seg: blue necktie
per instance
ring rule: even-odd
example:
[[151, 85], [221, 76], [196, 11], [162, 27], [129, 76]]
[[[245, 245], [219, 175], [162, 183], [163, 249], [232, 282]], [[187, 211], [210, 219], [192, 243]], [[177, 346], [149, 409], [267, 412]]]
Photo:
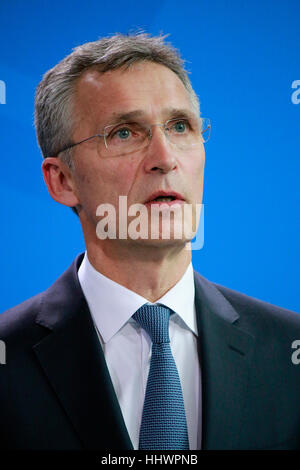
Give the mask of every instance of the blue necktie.
[[139, 439], [139, 449], [144, 450], [188, 450], [189, 446], [185, 411], [181, 385], [176, 365], [170, 348], [169, 331], [169, 320], [171, 309], [158, 305], [149, 305], [145, 304], [132, 316], [149, 335], [152, 341], [152, 354], [143, 410]]

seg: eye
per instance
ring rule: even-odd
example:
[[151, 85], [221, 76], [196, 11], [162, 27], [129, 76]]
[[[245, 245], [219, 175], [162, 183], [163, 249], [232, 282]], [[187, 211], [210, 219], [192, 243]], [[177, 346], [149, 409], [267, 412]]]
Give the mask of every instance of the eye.
[[114, 137], [115, 135], [121, 139], [122, 140], [127, 140], [131, 135], [131, 130], [127, 127], [122, 127], [123, 128], [119, 128], [117, 131], [113, 132], [111, 137]]
[[186, 123], [182, 121], [178, 122], [174, 125], [176, 131], [182, 133], [180, 132], [184, 132], [186, 128]]
[[131, 140], [139, 138], [143, 134], [143, 130], [139, 124], [137, 123], [123, 123], [121, 124], [116, 126], [109, 132], [107, 136], [107, 140], [114, 142], [114, 143], [132, 141]]
[[172, 130], [176, 132], [177, 133], [184, 133], [190, 129], [188, 122], [185, 120], [178, 120], [180, 121], [176, 121], [172, 126]]

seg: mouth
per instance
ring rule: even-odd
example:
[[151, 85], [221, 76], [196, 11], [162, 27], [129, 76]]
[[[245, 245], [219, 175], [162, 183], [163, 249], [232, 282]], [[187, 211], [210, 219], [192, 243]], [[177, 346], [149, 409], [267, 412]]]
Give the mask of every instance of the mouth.
[[150, 196], [144, 204], [147, 206], [166, 204], [170, 206], [176, 204], [183, 204], [185, 201], [182, 195], [178, 193], [171, 191], [158, 191], [156, 192], [151, 194]]

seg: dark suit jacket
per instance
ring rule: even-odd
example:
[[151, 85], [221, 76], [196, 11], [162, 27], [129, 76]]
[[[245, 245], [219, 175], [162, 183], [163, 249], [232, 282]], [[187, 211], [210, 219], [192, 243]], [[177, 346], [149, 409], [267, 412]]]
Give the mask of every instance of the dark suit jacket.
[[[6, 342], [6, 364], [0, 366], [0, 449], [89, 449], [100, 450], [133, 449], [127, 431], [90, 313], [78, 280], [77, 272], [83, 257], [81, 253], [68, 270], [47, 290], [0, 315], [0, 338]], [[291, 360], [293, 340], [300, 339], [300, 315], [252, 298], [210, 282], [195, 272], [197, 322], [199, 334], [199, 355], [202, 373], [202, 449], [300, 449], [300, 364], [295, 366]]]

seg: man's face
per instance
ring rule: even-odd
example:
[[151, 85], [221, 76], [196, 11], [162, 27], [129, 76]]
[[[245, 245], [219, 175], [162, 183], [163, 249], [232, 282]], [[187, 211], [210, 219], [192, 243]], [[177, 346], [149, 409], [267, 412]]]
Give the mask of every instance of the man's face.
[[[144, 204], [156, 191], [177, 192], [184, 198], [184, 204], [202, 204], [202, 198], [205, 155], [203, 143], [182, 151], [168, 141], [160, 127], [154, 126], [151, 140], [148, 147], [134, 153], [116, 157], [101, 156], [100, 138], [96, 138], [75, 147], [74, 157], [75, 161], [74, 181], [77, 195], [81, 206], [80, 218], [83, 226], [96, 233], [96, 226], [99, 219], [96, 214], [97, 207], [101, 204], [112, 204], [116, 209], [118, 222], [118, 211], [119, 195], [127, 196], [127, 206], [137, 203]], [[76, 124], [72, 141], [77, 142], [103, 131], [104, 127], [115, 122], [115, 116], [139, 110], [138, 121], [148, 124], [163, 123], [169, 119], [180, 117], [187, 112], [197, 117], [186, 90], [180, 79], [170, 69], [155, 63], [145, 62], [136, 64], [129, 70], [119, 69], [101, 74], [95, 70], [88, 70], [80, 78], [76, 86], [75, 101], [75, 110]], [[149, 213], [151, 204], [146, 206]]]

